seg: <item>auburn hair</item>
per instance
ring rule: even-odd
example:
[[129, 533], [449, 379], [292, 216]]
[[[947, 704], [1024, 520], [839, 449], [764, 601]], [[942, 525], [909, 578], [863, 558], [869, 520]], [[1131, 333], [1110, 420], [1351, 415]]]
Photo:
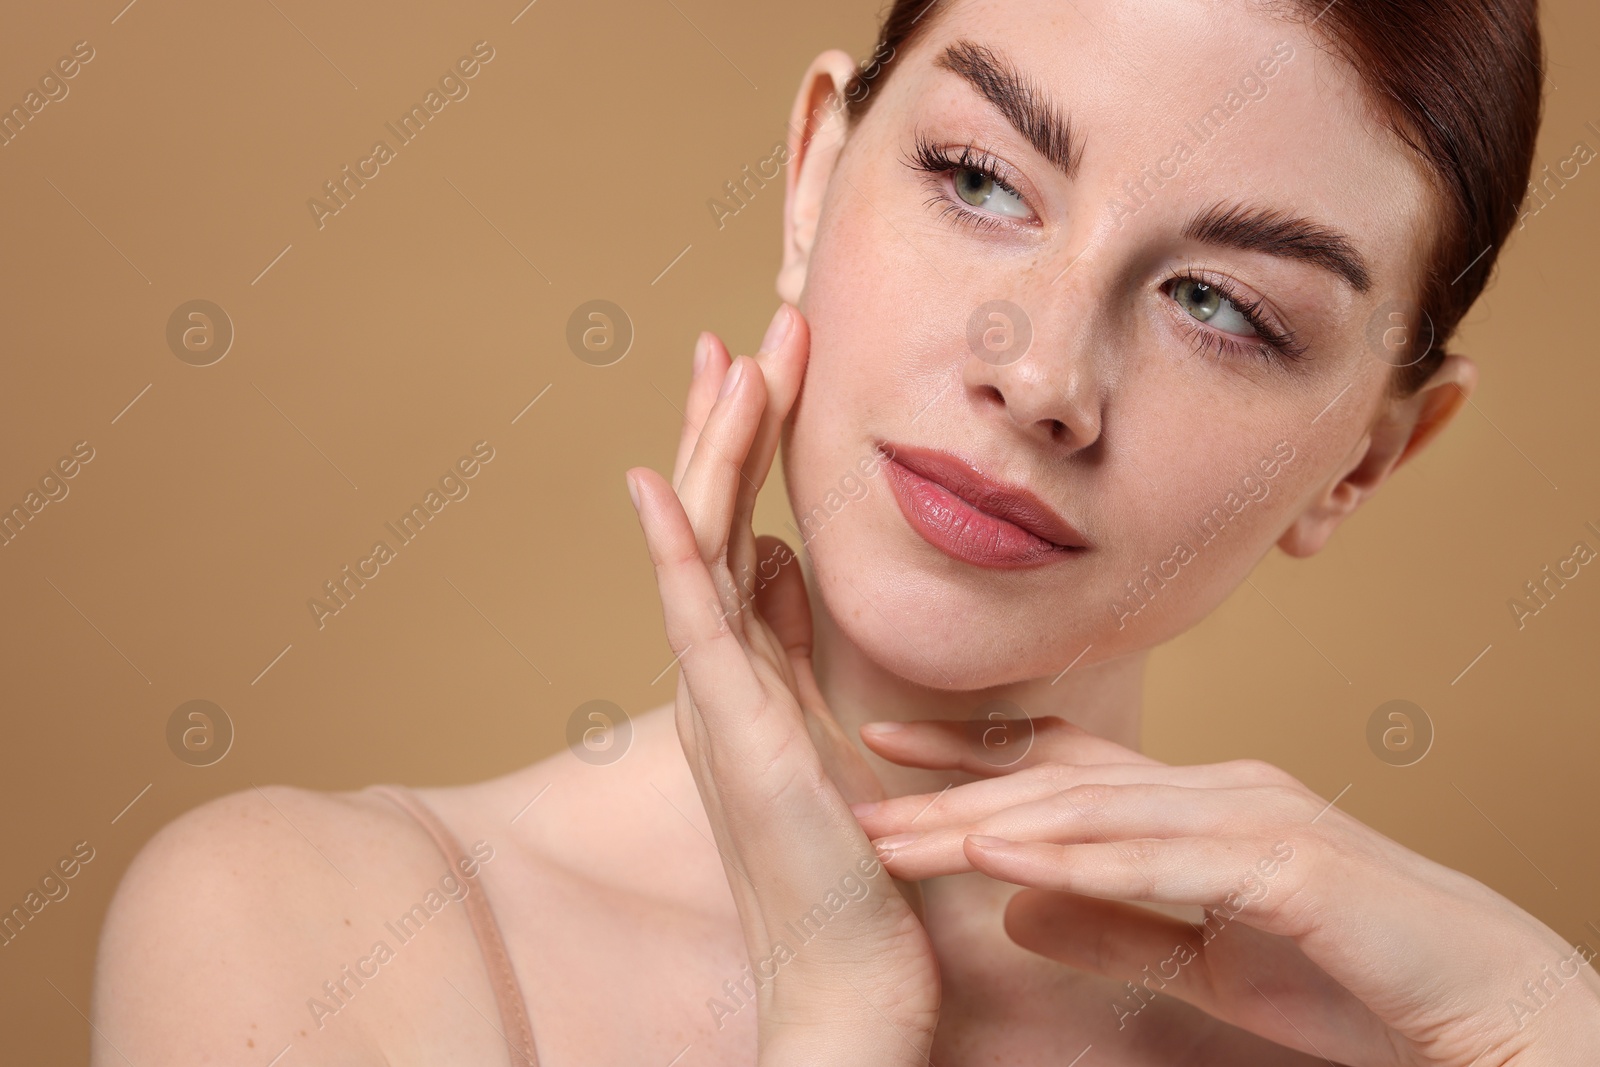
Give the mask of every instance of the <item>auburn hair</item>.
[[[1412, 325], [1421, 331], [1431, 326], [1432, 344], [1424, 357], [1392, 375], [1391, 391], [1404, 397], [1420, 387], [1444, 359], [1444, 347], [1486, 285], [1527, 190], [1543, 103], [1543, 49], [1535, 0], [1269, 0], [1269, 10], [1288, 21], [1310, 24], [1322, 44], [1353, 67], [1394, 135], [1418, 154], [1432, 179], [1437, 200], [1432, 229], [1412, 298], [1427, 321]], [[868, 111], [884, 78], [938, 18], [937, 5], [951, 6], [957, 0], [892, 0], [881, 22], [873, 63], [859, 66], [844, 90], [846, 121], [852, 128]]]

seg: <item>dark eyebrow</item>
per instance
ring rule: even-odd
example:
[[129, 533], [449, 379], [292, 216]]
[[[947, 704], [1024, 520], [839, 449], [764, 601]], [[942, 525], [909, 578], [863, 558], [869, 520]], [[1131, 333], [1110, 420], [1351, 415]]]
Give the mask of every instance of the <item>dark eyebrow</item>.
[[1083, 145], [1074, 143], [1069, 119], [1055, 107], [1034, 83], [1019, 72], [1014, 65], [985, 46], [963, 39], [947, 47], [936, 59], [935, 64], [962, 77], [981, 93], [1036, 150], [1069, 178], [1074, 177]]
[[[1278, 210], [1240, 205], [1217, 204], [1194, 215], [1184, 227], [1183, 236], [1197, 241], [1309, 262], [1334, 273], [1362, 294], [1370, 290], [1372, 282], [1366, 260], [1344, 233], [1304, 218], [1290, 216]], [[984, 45], [962, 38], [944, 49], [934, 64], [961, 76], [983, 95], [1034, 148], [1069, 179], [1075, 178], [1084, 145], [1074, 142], [1069, 118], [1050, 102], [1040, 89], [1008, 60]]]
[[1292, 217], [1279, 210], [1218, 203], [1194, 215], [1184, 227], [1183, 236], [1200, 242], [1311, 262], [1339, 276], [1359, 293], [1367, 293], [1372, 283], [1366, 260], [1343, 233], [1304, 218]]

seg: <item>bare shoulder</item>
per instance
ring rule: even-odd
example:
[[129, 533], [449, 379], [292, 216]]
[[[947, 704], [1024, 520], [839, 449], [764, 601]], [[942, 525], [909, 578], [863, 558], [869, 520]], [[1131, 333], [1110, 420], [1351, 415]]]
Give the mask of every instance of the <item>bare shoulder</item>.
[[[207, 802], [172, 821], [147, 842], [122, 879], [102, 931], [93, 998], [94, 1064], [181, 1062], [271, 1062], [287, 1049], [282, 1065], [506, 1062], [494, 991], [464, 903], [470, 891], [486, 893], [518, 978], [542, 1050], [580, 1055], [603, 1033], [619, 1052], [663, 1039], [658, 1031], [703, 1013], [704, 992], [739, 970], [742, 944], [732, 899], [669, 714], [638, 715], [625, 759], [590, 761], [564, 751], [498, 779], [412, 791], [478, 864], [471, 889], [417, 820], [375, 792], [326, 793], [280, 786], [245, 790]], [[612, 988], [626, 1002], [659, 1006], [620, 1026], [608, 998], [593, 998], [592, 989]], [[676, 999], [662, 993], [660, 974], [693, 972]]]
[[[388, 802], [371, 793], [326, 793], [273, 785], [241, 791], [205, 803], [167, 824], [141, 850], [119, 884], [103, 929], [95, 973], [93, 1063], [267, 1061], [292, 1046], [298, 1063], [391, 1063], [383, 1049], [395, 1036], [394, 1007], [413, 993], [416, 975], [377, 977], [399, 947], [383, 925], [444, 863], [432, 843], [411, 819]], [[439, 970], [472, 942], [461, 915], [440, 915], [445, 932], [407, 949], [417, 971]], [[417, 1033], [411, 1043], [427, 1047], [426, 1033]], [[427, 1028], [427, 1019], [401, 1023]]]

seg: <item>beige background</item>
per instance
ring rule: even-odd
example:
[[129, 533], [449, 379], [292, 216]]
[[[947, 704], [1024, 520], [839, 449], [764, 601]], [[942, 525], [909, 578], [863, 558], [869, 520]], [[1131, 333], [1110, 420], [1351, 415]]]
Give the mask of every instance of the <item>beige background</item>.
[[[96, 455], [0, 555], [4, 705], [0, 903], [7, 910], [79, 840], [96, 856], [0, 955], [0, 1041], [18, 1062], [84, 1058], [93, 949], [109, 895], [133, 854], [163, 823], [205, 799], [263, 782], [343, 790], [386, 779], [433, 785], [492, 776], [560, 749], [572, 709], [600, 697], [637, 713], [671, 696], [656, 592], [621, 477], [628, 464], [670, 465], [695, 331], [717, 329], [737, 351], [751, 351], [774, 307], [782, 190], [776, 181], [718, 232], [706, 201], [772, 152], [806, 61], [827, 46], [869, 52], [877, 3], [587, 2], [323, 5], [297, 0], [222, 5], [101, 0], [18, 7], [0, 38], [0, 102], [10, 105], [83, 38], [96, 56], [0, 155], [7, 271], [0, 311], [0, 505], [16, 504], [78, 440]], [[1308, 563], [1274, 556], [1206, 623], [1156, 655], [1149, 676], [1147, 751], [1184, 764], [1251, 755], [1277, 763], [1383, 832], [1502, 891], [1573, 939], [1600, 945], [1600, 818], [1595, 801], [1600, 566], [1587, 568], [1519, 633], [1506, 601], [1600, 522], [1593, 235], [1600, 232], [1600, 168], [1588, 167], [1515, 237], [1457, 347], [1482, 361], [1484, 385], [1455, 427]], [[1541, 164], [1600, 143], [1600, 18], [1585, 0], [1559, 0], [1546, 11], [1551, 84]], [[414, 543], [319, 631], [306, 604], [480, 439], [496, 455]], [[454, 101], [319, 230], [306, 204], [481, 39], [496, 52]], [[1438, 729], [1433, 749], [1414, 767], [1389, 767], [1369, 750], [1364, 729], [1375, 707], [1397, 697], [1420, 703]], [[622, 305], [637, 333], [627, 357], [603, 369], [578, 361], [564, 342], [569, 314], [596, 297]], [[164, 734], [174, 708], [195, 698], [217, 702], [237, 728], [227, 757], [204, 769], [176, 759]], [[221, 304], [237, 330], [226, 358], [203, 368], [178, 360], [164, 338], [174, 308], [197, 297]], [[781, 534], [787, 511], [775, 477], [757, 525]]]

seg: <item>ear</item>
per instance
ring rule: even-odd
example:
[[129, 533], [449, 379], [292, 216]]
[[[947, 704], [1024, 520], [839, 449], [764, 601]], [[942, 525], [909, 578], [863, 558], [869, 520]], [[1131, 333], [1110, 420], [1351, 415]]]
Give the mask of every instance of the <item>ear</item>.
[[1469, 358], [1451, 354], [1414, 395], [1389, 402], [1351, 453], [1344, 466], [1278, 540], [1279, 547], [1290, 556], [1309, 557], [1321, 549], [1336, 528], [1397, 469], [1434, 439], [1466, 402], [1478, 382], [1478, 368]]
[[825, 190], [846, 138], [845, 88], [858, 67], [852, 57], [840, 49], [831, 49], [816, 56], [804, 74], [789, 119], [783, 259], [775, 284], [779, 298], [798, 308]]

